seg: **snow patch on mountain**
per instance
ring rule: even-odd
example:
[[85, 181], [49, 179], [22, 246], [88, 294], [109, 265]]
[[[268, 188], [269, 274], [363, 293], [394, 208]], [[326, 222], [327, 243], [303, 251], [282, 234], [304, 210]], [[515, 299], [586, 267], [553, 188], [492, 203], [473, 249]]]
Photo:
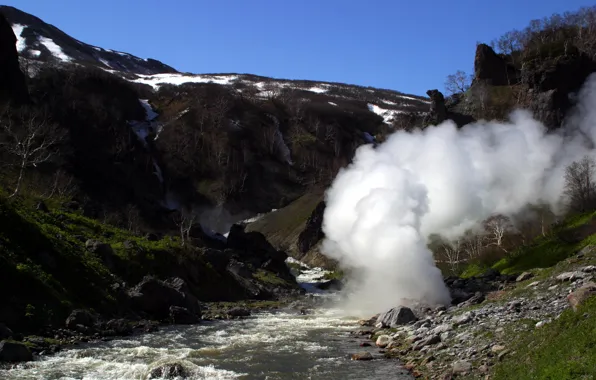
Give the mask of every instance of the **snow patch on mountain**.
[[16, 44], [17, 52], [21, 53], [21, 52], [25, 50], [27, 46], [26, 45], [25, 38], [21, 37], [22, 33], [26, 27], [25, 25], [18, 24], [14, 24], [13, 23], [12, 28], [17, 40]]
[[40, 36], [39, 35], [38, 40], [38, 41], [48, 49], [53, 56], [60, 60], [64, 62], [69, 62], [73, 59], [72, 58], [65, 54], [60, 46], [55, 43], [52, 39], [46, 37]]
[[394, 110], [390, 110], [382, 108], [377, 105], [370, 103], [368, 105], [369, 112], [370, 111], [382, 117], [385, 123], [387, 124], [391, 124], [396, 114], [402, 113], [405, 111]]
[[146, 84], [151, 86], [157, 90], [160, 85], [167, 84], [180, 85], [186, 83], [213, 83], [223, 85], [228, 85], [238, 78], [237, 76], [233, 75], [226, 76], [210, 75], [189, 75], [174, 73], [168, 73], [166, 74], [144, 75], [138, 75], [139, 78], [133, 80], [134, 82]]

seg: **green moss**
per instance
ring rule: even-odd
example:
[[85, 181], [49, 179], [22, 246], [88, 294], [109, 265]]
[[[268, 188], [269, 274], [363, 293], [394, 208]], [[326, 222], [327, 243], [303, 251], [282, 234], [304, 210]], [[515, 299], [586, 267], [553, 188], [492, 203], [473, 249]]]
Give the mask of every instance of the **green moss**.
[[343, 271], [341, 270], [335, 270], [324, 274], [323, 279], [326, 280], [339, 280], [343, 279], [345, 275]]
[[269, 271], [259, 269], [252, 275], [255, 279], [263, 283], [275, 286], [289, 286], [288, 282]]
[[[514, 340], [510, 348], [513, 352], [495, 366], [494, 379], [555, 379], [559, 380], [572, 379], [591, 379], [596, 378], [596, 357], [594, 353], [596, 348], [596, 298], [592, 298], [576, 312], [569, 309], [564, 312], [561, 317], [539, 329], [531, 329], [525, 332], [517, 332], [510, 337]], [[528, 324], [535, 323], [530, 320]]]

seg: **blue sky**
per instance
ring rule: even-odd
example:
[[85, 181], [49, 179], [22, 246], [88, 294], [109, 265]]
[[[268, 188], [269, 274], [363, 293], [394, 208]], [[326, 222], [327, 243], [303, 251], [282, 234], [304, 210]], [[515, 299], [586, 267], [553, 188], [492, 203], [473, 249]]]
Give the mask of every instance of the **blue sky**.
[[358, 1], [352, 0], [169, 0], [117, 0], [88, 1], [76, 0], [5, 0], [2, 4], [14, 6], [37, 16], [82, 41], [103, 47], [127, 52], [145, 58], [155, 58], [180, 70], [196, 73], [249, 73], [279, 78], [333, 81], [391, 89], [421, 95], [431, 88], [443, 89], [445, 77], [459, 69], [472, 72], [476, 41], [487, 42], [511, 29], [525, 27], [530, 20], [592, 4], [589, 0], [509, 0], [493, 1], [471, 0], [429, 0], [421, 1], [379, 0]]

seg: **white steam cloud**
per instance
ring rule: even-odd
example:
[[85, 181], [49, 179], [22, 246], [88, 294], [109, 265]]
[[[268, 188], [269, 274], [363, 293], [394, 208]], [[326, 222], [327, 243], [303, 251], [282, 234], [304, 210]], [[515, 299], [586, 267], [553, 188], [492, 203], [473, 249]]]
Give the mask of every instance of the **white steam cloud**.
[[380, 312], [412, 300], [433, 304], [448, 304], [450, 296], [427, 245], [429, 236], [436, 233], [453, 240], [495, 213], [510, 215], [520, 212], [530, 203], [545, 202], [555, 210], [560, 209], [565, 167], [572, 162], [592, 153], [596, 134], [596, 75], [587, 80], [579, 94], [580, 102], [565, 127], [549, 134], [544, 126], [525, 111], [514, 111], [509, 123], [479, 122], [458, 129], [452, 121], [413, 132], [398, 131], [375, 149], [370, 145], [360, 146], [351, 165], [339, 173], [326, 195], [327, 204], [322, 228], [326, 236], [323, 247], [324, 252], [344, 265], [355, 269], [358, 276], [348, 285], [349, 304], [345, 306], [353, 311]]

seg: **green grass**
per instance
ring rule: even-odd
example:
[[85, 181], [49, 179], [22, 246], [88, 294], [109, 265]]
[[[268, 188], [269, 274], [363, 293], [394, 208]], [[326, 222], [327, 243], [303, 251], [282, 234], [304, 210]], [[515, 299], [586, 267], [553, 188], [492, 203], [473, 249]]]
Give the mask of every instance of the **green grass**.
[[275, 286], [281, 286], [286, 287], [291, 285], [288, 282], [271, 272], [262, 269], [258, 269], [253, 275], [255, 279], [263, 283]]
[[328, 273], [325, 273], [323, 277], [324, 280], [339, 280], [343, 279], [345, 274], [344, 273], [342, 270], [335, 270]]
[[521, 247], [509, 255], [490, 265], [485, 263], [473, 262], [464, 267], [460, 275], [463, 279], [479, 275], [483, 273], [491, 267], [505, 274], [515, 274], [538, 268], [549, 268], [566, 259], [574, 255], [583, 248], [588, 245], [596, 245], [596, 234], [581, 237], [577, 242], [563, 239], [562, 236], [572, 234], [579, 229], [593, 222], [596, 216], [596, 212], [568, 217], [562, 224], [545, 236], [540, 236], [533, 241], [530, 245]]
[[596, 298], [593, 297], [575, 313], [570, 308], [564, 312], [560, 318], [541, 328], [515, 334], [513, 344], [509, 347], [513, 352], [496, 365], [493, 379], [516, 379], [520, 380], [541, 379], [563, 380], [570, 379], [596, 379]]

